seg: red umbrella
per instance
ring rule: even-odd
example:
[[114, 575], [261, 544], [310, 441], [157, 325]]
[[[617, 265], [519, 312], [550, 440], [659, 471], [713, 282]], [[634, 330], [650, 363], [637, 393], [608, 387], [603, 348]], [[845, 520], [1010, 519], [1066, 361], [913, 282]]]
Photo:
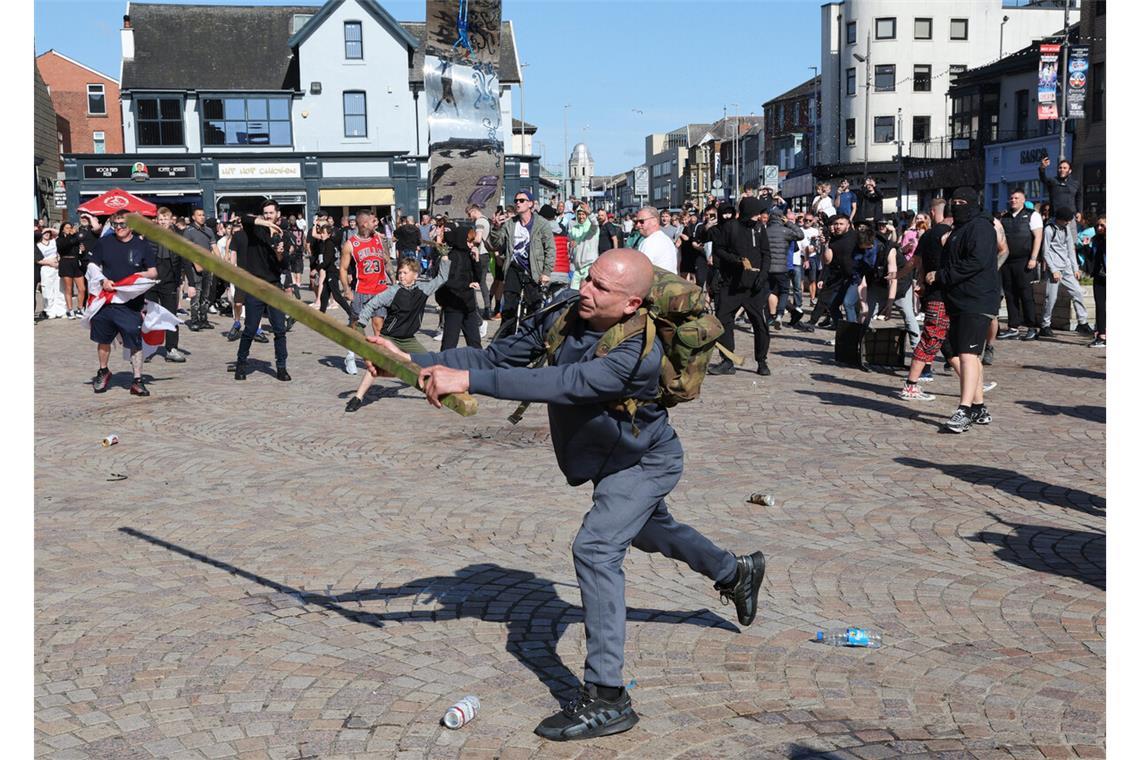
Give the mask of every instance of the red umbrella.
[[157, 209], [155, 205], [121, 189], [113, 189], [79, 206], [78, 211], [99, 216], [106, 216], [122, 212], [135, 212], [152, 217], [156, 216]]

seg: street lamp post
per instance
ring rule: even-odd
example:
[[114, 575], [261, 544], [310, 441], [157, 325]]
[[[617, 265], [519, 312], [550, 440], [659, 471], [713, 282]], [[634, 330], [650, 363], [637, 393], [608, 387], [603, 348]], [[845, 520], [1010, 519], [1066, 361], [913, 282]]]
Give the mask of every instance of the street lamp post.
[[523, 70], [530, 65], [527, 63], [520, 63], [520, 111], [521, 133], [521, 153], [524, 155], [530, 155], [530, 151], [527, 144], [525, 114], [525, 90]]
[[901, 220], [903, 196], [902, 187], [903, 162], [902, 119], [902, 110], [900, 106], [897, 111], [896, 130], [897, 168], [897, 190], [896, 213], [896, 222]]
[[818, 142], [818, 120], [817, 116], [820, 110], [819, 97], [819, 71], [818, 67], [813, 65], [808, 67], [813, 71], [813, 87], [814, 103], [811, 116], [812, 120], [812, 140], [811, 163], [813, 170], [818, 160], [817, 146]]
[[569, 176], [568, 132], [568, 109], [572, 106], [569, 104], [564, 104], [564, 155], [563, 170], [562, 193], [562, 200], [566, 202]]
[[739, 203], [739, 175], [738, 164], [739, 142], [739, 104], [733, 102], [734, 112], [734, 131], [733, 154], [733, 161], [734, 199], [736, 203]]
[[865, 109], [864, 127], [863, 176], [865, 180], [868, 173], [868, 160], [870, 121], [869, 110], [869, 98], [871, 90], [871, 79], [872, 71], [871, 67], [870, 32], [868, 32], [867, 39], [867, 52], [865, 57], [857, 53], [852, 53], [856, 60], [865, 64]]

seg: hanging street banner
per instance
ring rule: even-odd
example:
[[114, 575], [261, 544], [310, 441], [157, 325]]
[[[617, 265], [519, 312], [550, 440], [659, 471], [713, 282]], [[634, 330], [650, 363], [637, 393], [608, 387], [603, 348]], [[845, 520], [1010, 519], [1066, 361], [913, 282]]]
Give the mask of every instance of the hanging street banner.
[[1040, 47], [1038, 93], [1038, 121], [1059, 119], [1057, 105], [1057, 83], [1059, 52], [1062, 45], [1054, 43], [1042, 43]]
[[1073, 46], [1069, 48], [1068, 69], [1068, 82], [1066, 98], [1066, 113], [1068, 118], [1085, 118], [1084, 104], [1086, 95], [1089, 64], [1089, 46]]
[[501, 195], [504, 161], [502, 118], [499, 107], [499, 84], [501, 0], [428, 0], [424, 44], [424, 76], [429, 134], [429, 177], [431, 214], [446, 214], [453, 219], [463, 219], [468, 204], [496, 205]]

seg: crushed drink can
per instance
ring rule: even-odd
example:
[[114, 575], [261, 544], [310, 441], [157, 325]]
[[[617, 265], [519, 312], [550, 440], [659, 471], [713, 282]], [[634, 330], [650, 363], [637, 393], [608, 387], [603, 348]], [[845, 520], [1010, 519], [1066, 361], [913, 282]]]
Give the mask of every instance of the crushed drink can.
[[458, 729], [474, 719], [480, 707], [480, 700], [475, 695], [468, 695], [449, 708], [443, 716], [443, 724], [450, 729]]
[[114, 433], [108, 435], [103, 439], [101, 443], [103, 447], [109, 447], [119, 443], [119, 437]]
[[751, 495], [748, 500], [751, 503], [770, 507], [775, 505], [775, 499], [773, 495], [756, 492]]

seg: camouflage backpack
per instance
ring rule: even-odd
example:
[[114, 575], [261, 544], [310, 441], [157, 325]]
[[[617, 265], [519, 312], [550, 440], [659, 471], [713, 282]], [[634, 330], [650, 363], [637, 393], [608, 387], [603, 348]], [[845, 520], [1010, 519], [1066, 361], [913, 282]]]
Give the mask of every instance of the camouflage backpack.
[[[596, 357], [603, 357], [626, 339], [645, 333], [645, 345], [638, 362], [643, 361], [652, 349], [656, 337], [660, 337], [664, 346], [658, 394], [654, 400], [666, 407], [696, 399], [717, 341], [725, 330], [713, 314], [707, 313], [701, 288], [659, 267], [654, 267], [654, 281], [646, 300], [630, 318], [611, 327], [601, 338], [595, 352]], [[571, 308], [560, 314], [548, 332], [546, 339], [547, 358], [552, 362], [577, 316], [577, 309]], [[633, 416], [639, 404], [650, 403], [633, 399], [625, 399], [614, 403], [617, 407]]]

